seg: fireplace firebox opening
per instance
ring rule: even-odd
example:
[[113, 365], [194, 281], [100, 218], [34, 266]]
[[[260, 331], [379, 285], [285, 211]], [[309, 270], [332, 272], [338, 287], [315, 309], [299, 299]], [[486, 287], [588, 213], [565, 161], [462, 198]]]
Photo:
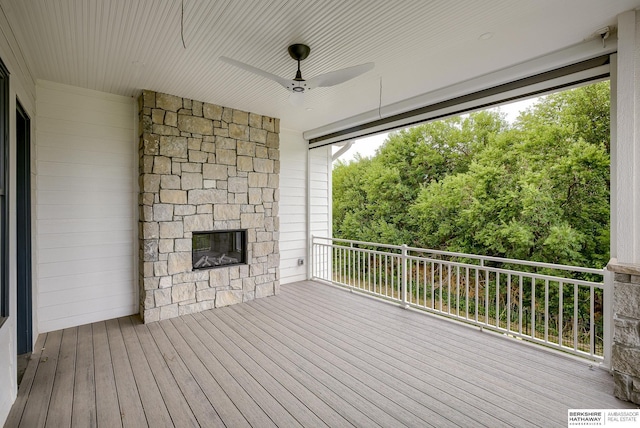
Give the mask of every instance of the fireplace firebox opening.
[[193, 232], [192, 241], [192, 264], [194, 270], [201, 269], [207, 269], [242, 264], [246, 264], [247, 230], [226, 230], [224, 231], [215, 231]]

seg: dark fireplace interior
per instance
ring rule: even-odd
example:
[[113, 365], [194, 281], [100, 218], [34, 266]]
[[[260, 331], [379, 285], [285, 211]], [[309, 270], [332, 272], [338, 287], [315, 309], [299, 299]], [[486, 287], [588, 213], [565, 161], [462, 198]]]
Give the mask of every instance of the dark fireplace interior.
[[192, 241], [192, 261], [193, 269], [208, 269], [212, 268], [246, 263], [246, 230], [230, 230], [227, 231], [193, 232]]

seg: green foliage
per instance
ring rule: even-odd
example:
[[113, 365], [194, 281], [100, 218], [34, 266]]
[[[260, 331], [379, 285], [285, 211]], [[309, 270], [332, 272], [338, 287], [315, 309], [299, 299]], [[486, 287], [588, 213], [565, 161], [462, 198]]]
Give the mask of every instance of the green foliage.
[[544, 97], [509, 125], [499, 113], [486, 111], [425, 124], [391, 134], [372, 159], [360, 158], [348, 164], [338, 162], [333, 171], [333, 208], [334, 236], [343, 238], [395, 244], [405, 243], [416, 246], [477, 254], [595, 267], [603, 267], [609, 258], [609, 83], [603, 82]]

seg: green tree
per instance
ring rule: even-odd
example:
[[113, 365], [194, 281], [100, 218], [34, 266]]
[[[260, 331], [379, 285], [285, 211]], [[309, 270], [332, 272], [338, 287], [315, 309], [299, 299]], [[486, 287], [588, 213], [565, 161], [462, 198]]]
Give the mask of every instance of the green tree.
[[609, 243], [609, 86], [607, 81], [544, 97], [520, 116], [511, 126], [498, 113], [485, 111], [426, 124], [391, 134], [372, 159], [357, 159], [349, 164], [339, 163], [334, 167], [334, 233], [336, 237], [397, 244], [404, 243], [429, 248], [540, 261], [601, 267], [608, 261]]
[[422, 125], [392, 133], [373, 159], [358, 158], [349, 164], [339, 162], [333, 167], [333, 224], [335, 236], [350, 239], [398, 244], [413, 242], [416, 226], [410, 210], [423, 186], [440, 180], [449, 175], [466, 171], [474, 153], [484, 147], [492, 137], [508, 127], [502, 116], [494, 112], [483, 111], [466, 117], [455, 117]]
[[[608, 109], [608, 102], [594, 103], [592, 96], [600, 100], [608, 100], [608, 83], [604, 82], [546, 97], [518, 119], [512, 129], [502, 132], [475, 156], [467, 172], [448, 176], [438, 185], [429, 185], [422, 190], [410, 212], [418, 224], [417, 238], [420, 245], [473, 253], [566, 264], [576, 264], [601, 267], [608, 261], [609, 239], [609, 193], [608, 116], [602, 112]], [[448, 207], [445, 214], [442, 207]]]

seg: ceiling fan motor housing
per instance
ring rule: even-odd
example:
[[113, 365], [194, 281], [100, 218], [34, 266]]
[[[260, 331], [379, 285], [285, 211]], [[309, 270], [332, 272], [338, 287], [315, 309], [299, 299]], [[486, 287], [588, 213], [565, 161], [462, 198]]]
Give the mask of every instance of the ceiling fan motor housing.
[[307, 58], [310, 52], [310, 47], [306, 45], [302, 44], [293, 44], [288, 47], [288, 51], [290, 55], [293, 59], [297, 61], [301, 61]]

